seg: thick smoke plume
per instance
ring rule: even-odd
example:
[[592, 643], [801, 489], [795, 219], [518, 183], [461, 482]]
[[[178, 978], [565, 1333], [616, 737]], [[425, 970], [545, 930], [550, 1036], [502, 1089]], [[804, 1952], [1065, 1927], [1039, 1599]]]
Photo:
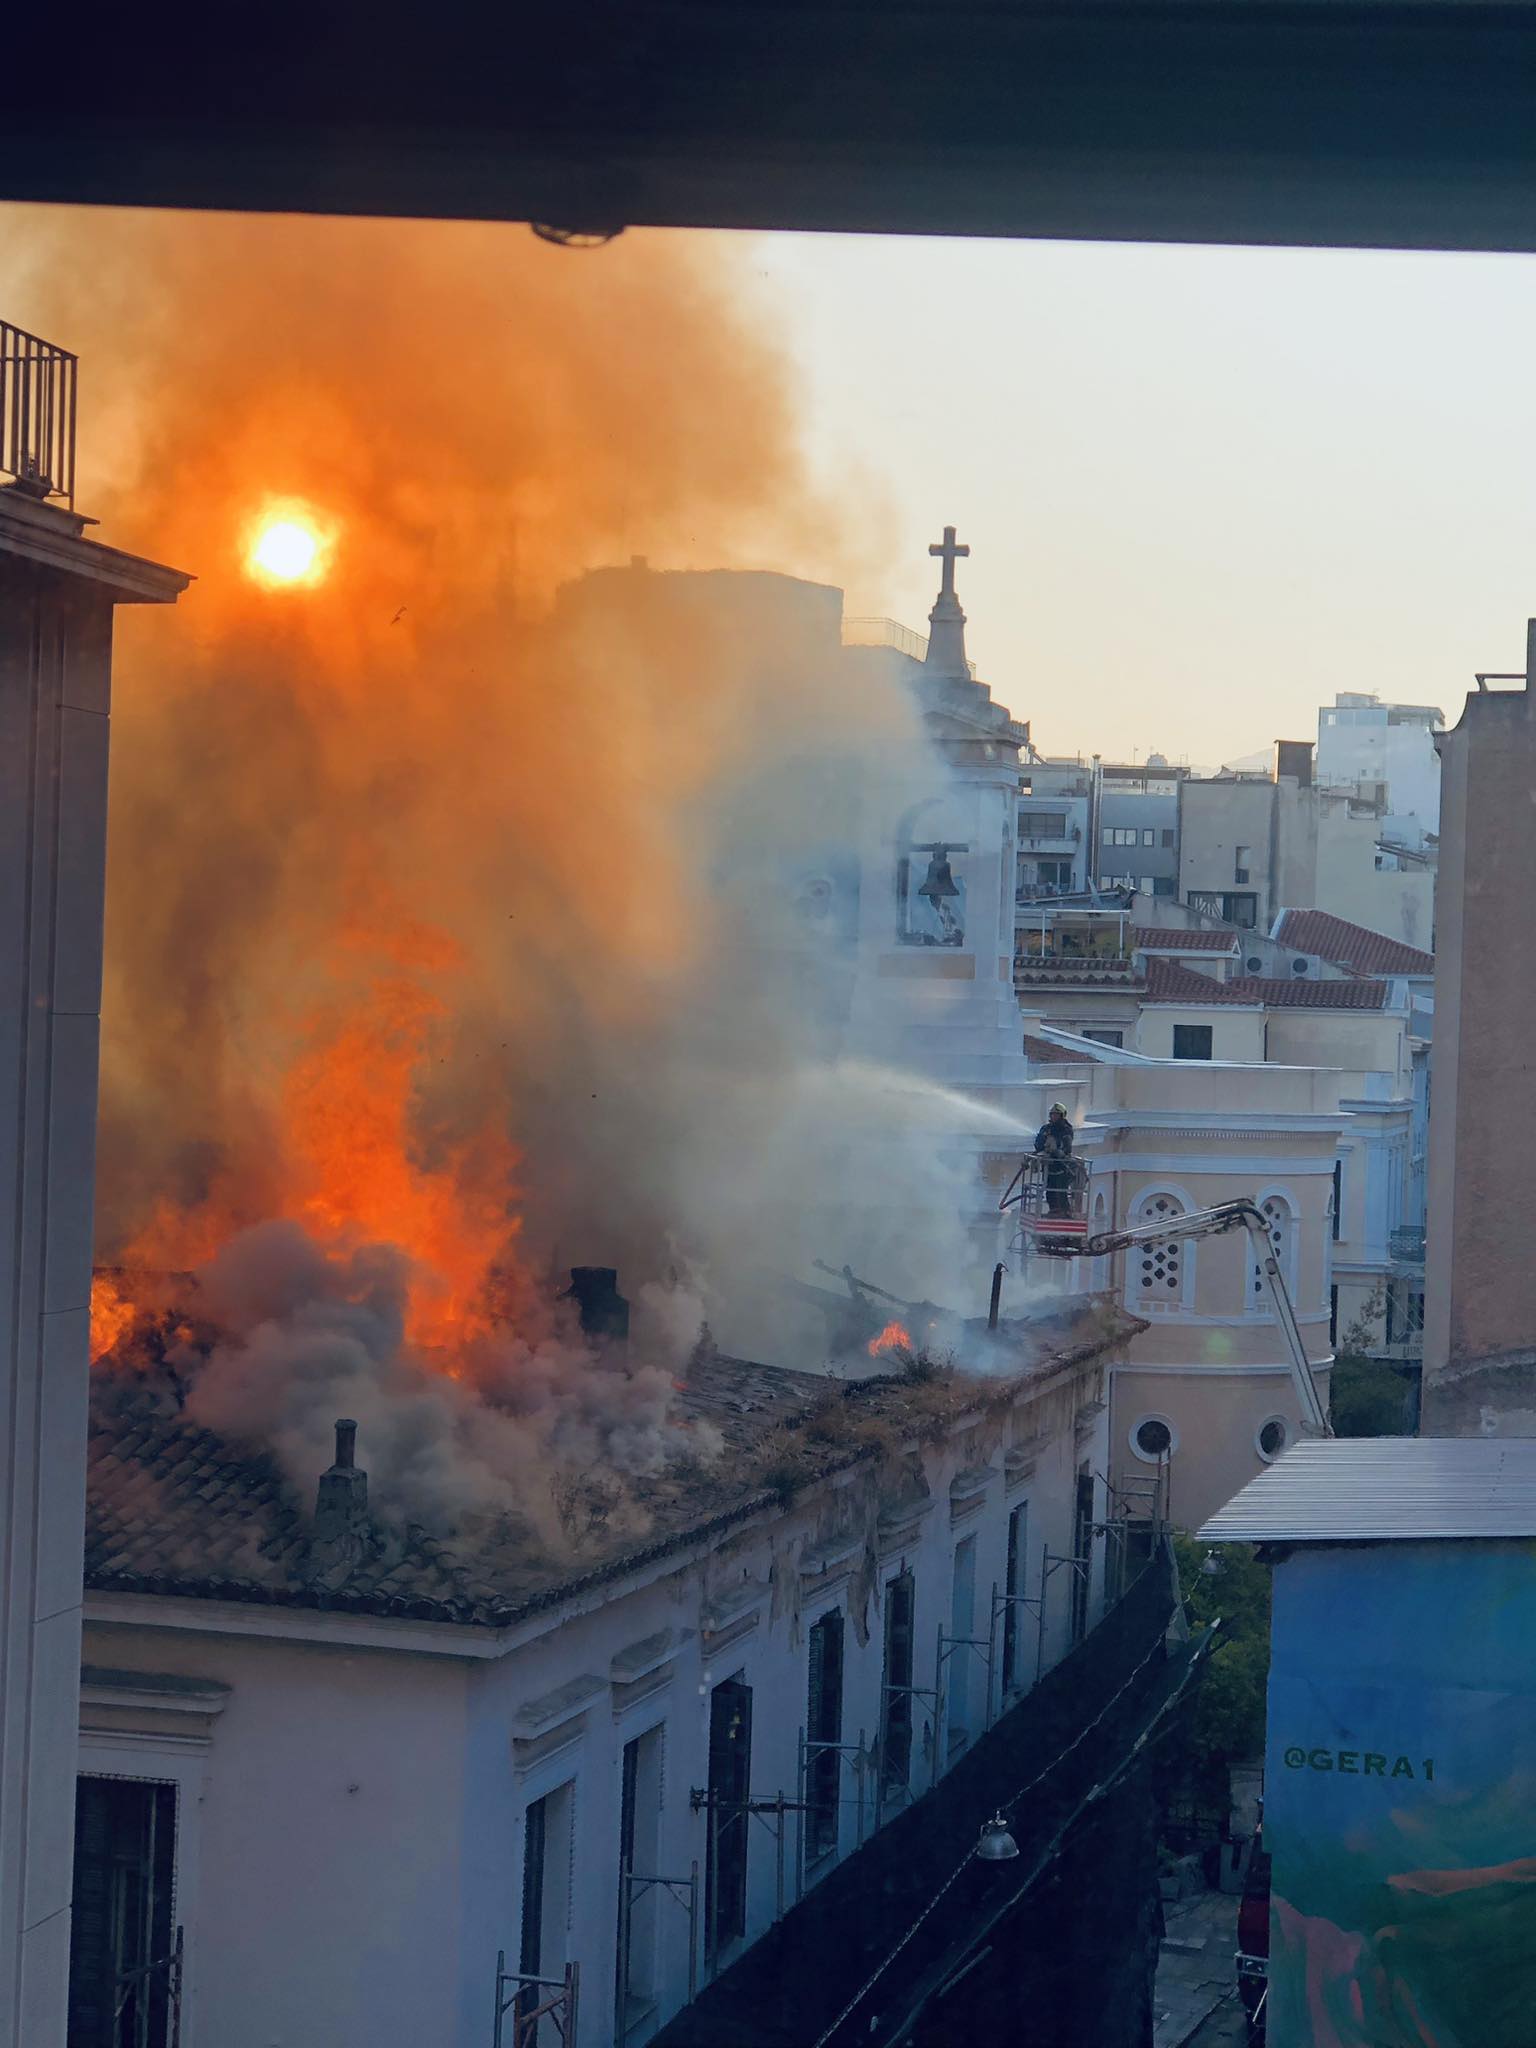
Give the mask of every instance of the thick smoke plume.
[[[192, 570], [199, 579], [174, 613], [129, 617], [120, 633], [115, 708], [98, 1235], [102, 1258], [199, 1273], [226, 1331], [193, 1396], [211, 1423], [270, 1440], [305, 1484], [326, 1458], [332, 1416], [358, 1415], [379, 1501], [476, 1503], [548, 1445], [642, 1469], [667, 1451], [666, 1386], [704, 1316], [728, 1318], [750, 1275], [804, 1259], [805, 1214], [861, 1200], [838, 1131], [844, 1101], [868, 1122], [882, 1096], [835, 1068], [836, 946], [808, 970], [795, 864], [836, 825], [854, 833], [932, 771], [909, 703], [866, 671], [833, 673], [815, 604], [799, 616], [731, 579], [698, 579], [688, 603], [657, 600], [671, 580], [627, 570], [557, 603], [561, 583], [640, 547], [658, 567], [813, 562], [831, 581], [850, 567], [841, 535], [871, 526], [817, 500], [800, 461], [786, 363], [742, 309], [722, 245], [633, 236], [594, 256], [551, 250], [513, 227], [58, 214], [14, 220], [7, 258], [16, 317], [81, 353], [86, 495], [112, 540]], [[557, 1267], [616, 1263], [638, 1305], [641, 1381], [604, 1371], [552, 1301]], [[319, 581], [271, 589], [247, 573], [249, 543], [265, 518], [297, 509], [324, 539]]]

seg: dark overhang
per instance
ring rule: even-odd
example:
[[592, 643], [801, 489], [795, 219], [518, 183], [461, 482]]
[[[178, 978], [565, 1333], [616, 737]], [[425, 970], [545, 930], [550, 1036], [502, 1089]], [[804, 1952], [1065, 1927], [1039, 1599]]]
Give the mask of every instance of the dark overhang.
[[66, 30], [48, 9], [24, 9], [7, 31], [8, 94], [0, 134], [0, 197], [118, 204], [532, 219], [576, 229], [648, 224], [929, 233], [1533, 249], [1536, 241], [1536, 9], [1529, 0], [847, 0], [582, 0], [493, 8], [377, 3], [267, 12], [101, 9]]

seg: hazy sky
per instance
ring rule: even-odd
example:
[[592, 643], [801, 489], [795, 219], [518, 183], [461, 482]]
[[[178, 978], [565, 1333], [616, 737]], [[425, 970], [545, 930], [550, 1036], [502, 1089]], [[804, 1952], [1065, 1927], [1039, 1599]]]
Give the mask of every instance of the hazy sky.
[[1475, 670], [1523, 668], [1525, 618], [1536, 611], [1536, 258], [788, 237], [758, 241], [754, 264], [766, 316], [785, 325], [805, 379], [807, 441], [828, 475], [865, 472], [902, 540], [889, 583], [847, 592], [849, 607], [923, 626], [936, 581], [925, 547], [951, 521], [975, 551], [960, 573], [972, 658], [1045, 751], [1163, 749], [1206, 765], [1315, 730], [1315, 709], [1341, 687], [1441, 705], [1453, 722]]
[[[1536, 610], [1536, 258], [831, 237], [710, 237], [743, 284], [748, 310], [795, 362], [806, 453], [848, 512], [845, 557], [764, 564], [846, 584], [849, 612], [887, 614], [921, 630], [937, 583], [926, 548], [948, 521], [975, 550], [960, 571], [971, 653], [983, 676], [1047, 752], [1164, 753], [1209, 767], [1315, 730], [1316, 709], [1342, 687], [1441, 705], [1453, 721], [1475, 670], [1523, 667], [1524, 620]], [[597, 279], [606, 254], [547, 251], [550, 264], [593, 266], [571, 275]], [[28, 304], [0, 238], [0, 281], [24, 323]], [[88, 470], [111, 435], [98, 409], [87, 413]], [[636, 231], [625, 252], [666, 238]], [[690, 567], [711, 561], [707, 533]], [[625, 375], [621, 336], [611, 374]]]

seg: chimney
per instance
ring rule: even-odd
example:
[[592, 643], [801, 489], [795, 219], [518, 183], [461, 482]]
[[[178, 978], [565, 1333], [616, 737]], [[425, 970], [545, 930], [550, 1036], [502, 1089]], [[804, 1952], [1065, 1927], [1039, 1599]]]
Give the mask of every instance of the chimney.
[[597, 1267], [571, 1268], [571, 1285], [566, 1298], [576, 1301], [582, 1331], [587, 1336], [622, 1344], [628, 1341], [630, 1310], [629, 1303], [618, 1293], [616, 1269]]
[[1313, 742], [1277, 740], [1275, 744], [1276, 752], [1274, 778], [1277, 782], [1283, 778], [1294, 778], [1301, 788], [1311, 787], [1313, 780]]
[[335, 1424], [335, 1463], [319, 1477], [312, 1543], [355, 1553], [369, 1527], [367, 1474], [355, 1464], [356, 1420], [339, 1418]]

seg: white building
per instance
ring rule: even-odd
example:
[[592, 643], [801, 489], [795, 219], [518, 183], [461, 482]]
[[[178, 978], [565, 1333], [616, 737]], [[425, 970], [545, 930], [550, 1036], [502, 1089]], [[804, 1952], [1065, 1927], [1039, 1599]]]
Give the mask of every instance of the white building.
[[652, 1483], [646, 1537], [592, 1546], [564, 1564], [528, 1551], [503, 1529], [402, 1530], [340, 1448], [311, 1510], [262, 1455], [188, 1425], [169, 1380], [98, 1373], [93, 1417], [73, 1995], [82, 2035], [125, 1986], [151, 2048], [166, 2048], [172, 1995], [179, 1995], [179, 2048], [491, 2047], [496, 1971], [547, 1980], [558, 2003], [569, 1966], [579, 1967], [579, 2048], [642, 2042], [886, 1820], [945, 1794], [946, 1775], [1001, 1713], [1090, 1632], [1115, 1588], [1122, 1552], [1109, 1535], [1107, 1374], [1130, 1320], [1085, 1302], [1052, 1322], [1007, 1324], [991, 1339], [991, 1375], [842, 1385], [699, 1353], [680, 1397], [685, 1414], [722, 1432], [722, 1461]]
[[1444, 715], [1438, 708], [1385, 702], [1376, 694], [1339, 692], [1332, 707], [1319, 708], [1316, 765], [1317, 779], [1323, 787], [1353, 787], [1364, 782], [1386, 785], [1386, 813], [1415, 821], [1424, 833], [1439, 835], [1440, 762], [1433, 735], [1444, 730]]

